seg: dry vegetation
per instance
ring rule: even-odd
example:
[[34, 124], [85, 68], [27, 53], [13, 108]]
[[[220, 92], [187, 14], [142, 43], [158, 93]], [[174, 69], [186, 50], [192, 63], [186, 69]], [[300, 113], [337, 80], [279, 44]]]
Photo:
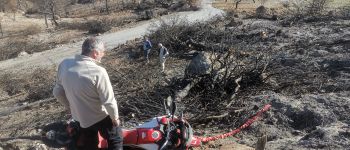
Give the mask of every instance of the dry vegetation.
[[[276, 99], [269, 96], [260, 96], [270, 92], [279, 94], [297, 99], [303, 95], [314, 94], [341, 93], [349, 91], [349, 86], [342, 82], [344, 77], [348, 77], [348, 63], [349, 41], [347, 33], [349, 28], [347, 24], [349, 19], [347, 14], [343, 13], [344, 9], [332, 15], [332, 19], [324, 20], [330, 15], [325, 8], [326, 3], [313, 1], [310, 5], [306, 5], [301, 15], [294, 11], [288, 11], [282, 16], [278, 16], [279, 22], [270, 21], [274, 14], [268, 12], [261, 17], [269, 21], [258, 20], [256, 24], [248, 23], [258, 15], [248, 15], [242, 20], [234, 13], [229, 14], [226, 18], [219, 18], [208, 23], [188, 24], [176, 18], [168, 22], [164, 22], [158, 30], [154, 30], [149, 36], [153, 43], [161, 42], [169, 49], [173, 58], [167, 62], [172, 70], [165, 76], [161, 76], [158, 72], [158, 66], [154, 63], [144, 68], [142, 63], [142, 54], [139, 47], [132, 43], [128, 46], [117, 48], [114, 58], [127, 53], [129, 59], [106, 67], [114, 72], [113, 81], [116, 87], [123, 89], [131, 85], [131, 91], [123, 90], [118, 92], [127, 94], [119, 97], [122, 112], [128, 122], [153, 116], [162, 111], [162, 102], [169, 97], [176, 100], [180, 107], [179, 111], [183, 111], [195, 128], [203, 128], [207, 127], [213, 129], [232, 129], [242, 124], [242, 122], [266, 102], [272, 102], [275, 107], [281, 105]], [[315, 136], [313, 132], [316, 126], [322, 128], [323, 124], [319, 120], [323, 113], [305, 106], [305, 110], [293, 110], [285, 115], [281, 115], [278, 108], [274, 109], [273, 116], [265, 122], [267, 126], [279, 124], [289, 129], [301, 131], [302, 135]], [[188, 65], [187, 58], [192, 58], [203, 54], [203, 52], [207, 53], [211, 64], [207, 73], [198, 75], [175, 75], [178, 70], [190, 72], [192, 68], [185, 69]], [[321, 138], [318, 145], [300, 144], [308, 148], [321, 148], [323, 144], [328, 143], [326, 147], [344, 148], [343, 143], [333, 143]], [[310, 30], [314, 36], [307, 37], [292, 35], [301, 28], [304, 32]], [[332, 53], [330, 58], [321, 54], [317, 55], [319, 48], [337, 54], [336, 61]], [[324, 28], [330, 28], [335, 32], [331, 39], [325, 39]], [[343, 115], [337, 116], [340, 122], [345, 122]], [[348, 140], [348, 137], [339, 136], [334, 139]], [[259, 129], [254, 129], [250, 134], [260, 133]], [[278, 134], [277, 136], [289, 136], [289, 131], [282, 135]], [[323, 121], [332, 122], [327, 116]], [[124, 66], [116, 71], [115, 66]], [[338, 114], [337, 110], [327, 110]], [[130, 117], [132, 114], [136, 114], [136, 118]], [[270, 127], [274, 130], [280, 130], [275, 127]], [[332, 27], [326, 24], [332, 22]], [[268, 137], [269, 141], [275, 137]], [[337, 106], [343, 105], [335, 102]], [[174, 64], [181, 67], [173, 67]], [[340, 112], [346, 112], [342, 108]], [[317, 102], [311, 105], [318, 105]], [[155, 54], [153, 59], [157, 59]], [[324, 69], [321, 65], [326, 65]], [[289, 105], [287, 101], [284, 105]]]
[[176, 11], [180, 11], [193, 10], [197, 9], [195, 0], [185, 1], [176, 1], [176, 4], [171, 1], [148, 0], [142, 1], [130, 0], [126, 1], [114, 0], [101, 1], [52, 0], [2, 0], [0, 12], [0, 61], [17, 57], [22, 54], [30, 54], [50, 49], [62, 44], [68, 43], [78, 38], [87, 35], [83, 33], [94, 34], [107, 32], [114, 28], [120, 28], [129, 26], [145, 19], [149, 19]]
[[[272, 52], [267, 47], [259, 51], [247, 50], [241, 45], [247, 39], [238, 39], [235, 37], [244, 36], [244, 33], [234, 31], [222, 30], [222, 22], [226, 22], [227, 18], [214, 20], [209, 23], [200, 23], [192, 25], [186, 24], [180, 20], [175, 19], [169, 24], [163, 22], [160, 28], [149, 35], [150, 39], [155, 43], [162, 42], [169, 50], [174, 58], [169, 60], [168, 63], [171, 67], [170, 76], [174, 76], [174, 78], [170, 78], [161, 75], [156, 60], [146, 67], [143, 67], [141, 51], [140, 47], [136, 46], [123, 46], [117, 49], [116, 52], [127, 51], [131, 60], [127, 60], [121, 64], [111, 64], [107, 65], [108, 69], [115, 73], [112, 78], [113, 83], [121, 90], [117, 93], [125, 93], [119, 100], [122, 112], [129, 112], [125, 116], [136, 114], [139, 118], [150, 117], [158, 114], [162, 111], [163, 100], [170, 96], [178, 102], [180, 106], [180, 110], [185, 112], [191, 119], [191, 123], [198, 125], [210, 122], [212, 117], [220, 116], [216, 118], [222, 121], [229, 119], [231, 120], [228, 126], [235, 127], [244, 121], [239, 118], [245, 118], [250, 115], [244, 110], [236, 111], [244, 107], [244, 102], [238, 97], [247, 95], [257, 92], [263, 84], [266, 79], [262, 76], [272, 56]], [[189, 64], [185, 61], [198, 53], [190, 54], [194, 50], [198, 52], [206, 52], [210, 55], [211, 61], [214, 65], [209, 69], [208, 74], [194, 75], [189, 74], [182, 76], [183, 72], [192, 72], [184, 69]], [[177, 92], [191, 84], [191, 90], [186, 93], [186, 98], [182, 99], [177, 99]], [[244, 91], [242, 95], [237, 95], [237, 90]], [[113, 57], [118, 57], [121, 53], [112, 54]], [[258, 35], [256, 38], [257, 42], [262, 40]], [[114, 66], [120, 66], [124, 66], [116, 70]], [[256, 89], [247, 93], [246, 89]], [[155, 53], [153, 59], [157, 58]], [[218, 125], [224, 122], [217, 122]], [[198, 114], [206, 114], [203, 116]]]
[[[349, 131], [339, 131], [339, 136], [328, 138], [328, 127], [340, 122], [349, 125], [349, 102], [346, 98], [350, 89], [348, 78], [349, 74], [349, 30], [349, 6], [344, 6], [331, 13], [327, 6], [327, 0], [313, 0], [306, 5], [285, 5], [286, 9], [279, 15], [270, 10], [260, 14], [243, 14], [233, 11], [223, 18], [216, 18], [208, 22], [202, 23], [189, 24], [179, 18], [175, 18], [168, 22], [163, 22], [158, 30], [151, 30], [148, 36], [154, 44], [161, 42], [169, 49], [171, 56], [167, 61], [169, 68], [165, 75], [159, 72], [157, 49], [152, 49], [151, 64], [144, 65], [140, 38], [118, 47], [104, 59], [103, 64], [109, 72], [110, 76], [120, 108], [120, 112], [125, 126], [134, 126], [144, 120], [157, 115], [164, 114], [163, 103], [165, 99], [172, 98], [178, 103], [179, 108], [196, 128], [196, 134], [208, 134], [208, 131], [223, 132], [238, 127], [248, 117], [266, 103], [272, 103], [273, 109], [266, 120], [248, 130], [250, 135], [244, 135], [240, 137], [248, 138], [262, 132], [269, 132], [268, 141], [272, 142], [279, 141], [270, 149], [288, 149], [288, 143], [282, 143], [279, 139], [290, 138], [295, 148], [315, 149], [341, 149], [349, 147]], [[7, 74], [1, 77], [0, 87], [10, 95], [24, 92], [29, 93], [28, 100], [34, 101], [49, 97], [53, 81], [54, 71], [50, 69], [40, 69], [29, 75], [21, 76]], [[200, 56], [208, 58], [209, 66], [205, 73], [199, 74], [192, 73], [190, 60]], [[293, 143], [295, 137], [301, 139], [300, 143]], [[315, 94], [315, 101], [307, 96]], [[338, 96], [328, 98], [328, 94]], [[303, 106], [294, 106], [295, 102]], [[260, 131], [268, 127], [268, 131]], [[245, 144], [254, 145], [248, 142]]]
[[32, 101], [40, 100], [43, 99], [51, 97], [52, 89], [54, 84], [55, 74], [56, 76], [55, 68], [50, 68], [52, 69], [37, 69], [32, 72], [34, 73], [28, 74], [16, 74], [12, 73], [4, 74], [1, 77], [0, 86], [3, 91], [7, 92], [9, 96], [16, 95], [23, 93], [27, 94], [27, 100]]

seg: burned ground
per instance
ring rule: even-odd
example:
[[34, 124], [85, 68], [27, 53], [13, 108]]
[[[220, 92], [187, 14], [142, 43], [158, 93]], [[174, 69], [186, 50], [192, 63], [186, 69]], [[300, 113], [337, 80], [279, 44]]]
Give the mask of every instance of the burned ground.
[[[123, 88], [135, 84], [134, 90], [139, 89], [137, 93], [127, 92], [127, 97], [119, 98], [120, 105], [129, 106], [121, 109], [125, 116], [139, 116], [132, 118], [125, 117], [125, 121], [138, 122], [138, 117], [141, 118], [155, 115], [162, 111], [162, 101], [169, 96], [176, 99], [176, 94], [190, 83], [195, 83], [183, 98], [176, 102], [180, 105], [179, 111], [183, 111], [195, 128], [199, 135], [208, 135], [221, 133], [236, 128], [265, 104], [271, 104], [273, 108], [264, 118], [261, 122], [251, 127], [242, 135], [238, 135], [240, 142], [251, 146], [255, 144], [257, 134], [268, 134], [267, 149], [343, 149], [349, 146], [349, 134], [348, 121], [349, 114], [346, 110], [349, 106], [349, 50], [348, 46], [350, 29], [348, 19], [338, 19], [326, 21], [315, 21], [311, 22], [299, 21], [294, 25], [285, 26], [283, 21], [275, 21], [260, 19], [249, 19], [233, 18], [241, 22], [233, 26], [227, 25], [233, 22], [226, 18], [218, 19], [211, 22], [192, 25], [178, 24], [164, 25], [161, 29], [149, 35], [154, 43], [161, 42], [168, 46], [172, 56], [167, 62], [169, 69], [166, 76], [160, 75], [157, 63], [157, 54], [152, 54], [153, 61], [147, 65], [143, 64], [140, 48], [136, 46], [126, 46], [118, 48], [111, 57], [116, 58], [132, 54], [133, 57], [129, 57], [123, 62], [107, 67], [111, 69], [121, 68], [118, 72], [124, 72], [124, 67], [115, 67], [127, 65], [128, 73], [113, 79], [117, 83], [115, 87]], [[184, 73], [196, 56], [200, 55], [207, 52], [211, 58], [212, 66], [206, 74], [188, 76]], [[127, 78], [129, 85], [122, 85], [117, 82], [125, 83], [123, 78]], [[223, 68], [230, 71], [224, 73], [217, 73]], [[235, 91], [238, 85], [235, 81], [240, 78], [238, 91]], [[266, 36], [262, 36], [261, 32], [265, 32]], [[141, 42], [137, 40], [136, 45]]]
[[[194, 127], [196, 135], [205, 136], [223, 133], [238, 127], [265, 104], [271, 104], [272, 108], [261, 120], [237, 135], [237, 142], [254, 147], [257, 137], [261, 135], [267, 135], [267, 141], [266, 149], [345, 149], [350, 146], [349, 127], [349, 114], [348, 110], [350, 106], [349, 94], [350, 58], [349, 52], [350, 30], [350, 20], [346, 17], [336, 17], [332, 20], [324, 20], [290, 19], [293, 17], [285, 17], [280, 20], [258, 19], [238, 14], [217, 19], [204, 23], [187, 24], [178, 19], [171, 24], [164, 24], [157, 30], [148, 35], [154, 44], [161, 42], [169, 49], [171, 57], [166, 62], [167, 69], [165, 74], [161, 73], [158, 61], [158, 48], [151, 49], [151, 63], [145, 64], [140, 46], [142, 41], [138, 39], [116, 48], [105, 58], [102, 64], [108, 70], [115, 92], [123, 122], [125, 127], [133, 127], [151, 117], [164, 114], [163, 101], [169, 97], [175, 99], [179, 107], [178, 113], [183, 112], [185, 116]], [[51, 102], [28, 108], [2, 117], [2, 121], [8, 120], [1, 127], [3, 137], [16, 137], [36, 135], [45, 124], [60, 120], [64, 117], [63, 107], [57, 103]], [[205, 62], [210, 66], [202, 71], [196, 72], [191, 71], [192, 65], [198, 65], [194, 61]], [[6, 148], [17, 148], [23, 146], [17, 144], [18, 140], [7, 140], [0, 146]], [[15, 118], [24, 114], [28, 115], [28, 121], [20, 121]], [[27, 141], [27, 147], [38, 147], [42, 145]], [[204, 148], [220, 149], [220, 144], [215, 144]], [[184, 92], [185, 96], [178, 95], [187, 86], [191, 87]], [[9, 99], [1, 99], [5, 103]], [[20, 104], [27, 102], [22, 100]]]

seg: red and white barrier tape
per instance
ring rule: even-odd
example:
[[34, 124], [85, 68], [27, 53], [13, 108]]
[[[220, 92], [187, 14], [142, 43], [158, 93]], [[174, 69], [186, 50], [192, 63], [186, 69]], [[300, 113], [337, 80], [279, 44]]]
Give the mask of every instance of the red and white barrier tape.
[[210, 137], [196, 137], [200, 139], [202, 143], [205, 143], [210, 141], [214, 141], [219, 139], [223, 139], [230, 136], [234, 135], [238, 133], [242, 130], [248, 127], [254, 122], [265, 112], [270, 109], [271, 105], [270, 104], [266, 104], [263, 108], [252, 117], [246, 121], [243, 125], [236, 129], [230, 132], [220, 135], [218, 135]]

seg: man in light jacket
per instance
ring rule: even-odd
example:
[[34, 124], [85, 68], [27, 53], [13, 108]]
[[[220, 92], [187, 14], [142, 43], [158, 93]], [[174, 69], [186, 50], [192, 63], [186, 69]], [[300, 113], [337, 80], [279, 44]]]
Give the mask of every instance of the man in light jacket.
[[[57, 75], [56, 84], [53, 90], [54, 96], [71, 112], [73, 119], [79, 122], [81, 127], [81, 131], [87, 135], [97, 135], [89, 137], [89, 140], [94, 142], [84, 143], [84, 149], [97, 149], [98, 142], [97, 137], [98, 131], [108, 142], [108, 149], [118, 150], [122, 150], [122, 136], [118, 111], [118, 107], [115, 99], [114, 94], [110, 80], [105, 68], [98, 65], [105, 53], [105, 47], [103, 42], [94, 37], [92, 37], [85, 40], [82, 46], [82, 51], [81, 55], [76, 55], [75, 58], [63, 60], [59, 66]], [[92, 140], [90, 138], [97, 138]]]
[[164, 45], [163, 47], [162, 43], [159, 43], [158, 45], [160, 48], [159, 55], [161, 66], [161, 72], [164, 72], [165, 70], [165, 64], [166, 58], [169, 54], [168, 50]]

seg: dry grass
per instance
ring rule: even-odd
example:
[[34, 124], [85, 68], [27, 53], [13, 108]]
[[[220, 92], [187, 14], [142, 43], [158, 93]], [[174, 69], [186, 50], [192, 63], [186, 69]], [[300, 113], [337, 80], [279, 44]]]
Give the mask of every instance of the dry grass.
[[[84, 32], [75, 30], [64, 30], [60, 32], [55, 34], [50, 34], [50, 39], [49, 39], [42, 44], [45, 45], [49, 45], [49, 47], [54, 47], [56, 45], [65, 44], [70, 42], [75, 39], [80, 38]], [[41, 52], [42, 50], [46, 50], [48, 49], [43, 49], [41, 50], [33, 51], [34, 52]]]
[[[237, 9], [235, 9], [235, 1], [237, 0], [227, 0], [227, 2], [224, 1], [226, 0], [216, 0], [213, 2], [213, 6], [220, 9], [227, 10], [234, 10], [238, 12], [243, 12], [241, 11], [250, 12], [255, 12], [255, 9], [262, 5], [270, 9], [273, 9], [277, 11], [281, 11], [283, 10], [285, 6], [290, 6], [294, 5], [291, 3], [297, 0], [289, 0], [289, 1], [289, 3], [286, 3], [279, 0], [256, 0], [256, 2], [254, 4], [252, 0], [242, 0], [241, 4], [240, 2]], [[331, 0], [327, 8], [328, 9], [330, 9], [339, 8], [343, 6], [350, 5], [350, 1], [340, 0]], [[313, 0], [308, 0], [308, 2], [312, 1]], [[298, 3], [296, 4], [300, 4], [302, 3]], [[287, 1], [288, 1], [288, 0], [284, 0]]]
[[102, 33], [108, 31], [113, 27], [117, 27], [122, 26], [129, 23], [138, 21], [138, 19], [139, 19], [137, 15], [129, 11], [123, 11], [121, 12], [117, 12], [109, 15], [105, 15], [99, 16], [100, 15], [87, 17], [86, 19], [79, 19], [77, 18], [73, 20], [71, 19], [63, 19], [60, 23], [60, 24], [59, 28], [63, 29], [78, 30], [89, 31], [89, 33]]
[[28, 90], [29, 96], [28, 94], [28, 99], [33, 100], [38, 100], [46, 98], [52, 97], [52, 91], [56, 75], [56, 71], [54, 66], [53, 68], [43, 69], [40, 68], [35, 70], [34, 72], [29, 75], [30, 80], [29, 81]]
[[54, 68], [44, 69], [42, 69], [38, 68], [40, 69], [35, 69], [32, 73], [24, 74], [9, 73], [1, 75], [0, 82], [0, 88], [4, 91], [8, 93], [8, 95], [13, 95], [21, 93], [27, 93], [28, 95], [27, 99], [33, 101], [51, 97], [52, 88], [54, 84], [55, 77], [56, 72]]
[[30, 35], [34, 35], [40, 33], [42, 30], [40, 26], [33, 24], [28, 25], [23, 31], [20, 32], [24, 33], [22, 34], [26, 36]]
[[16, 20], [13, 19], [13, 14], [11, 14], [5, 13], [2, 20], [0, 20], [1, 22], [4, 35], [4, 37], [16, 36], [21, 35], [19, 36], [27, 35], [31, 35], [39, 33], [43, 30], [41, 29], [45, 29], [45, 24], [44, 19], [28, 18], [24, 16], [21, 14], [16, 14]]
[[21, 38], [11, 39], [6, 39], [0, 49], [1, 49], [0, 54], [0, 60], [4, 60], [17, 57], [18, 54], [25, 49], [28, 48], [28, 42], [26, 38], [27, 37], [19, 37]]
[[26, 80], [22, 78], [16, 77], [15, 78], [14, 74], [9, 74], [9, 73], [1, 76], [0, 86], [2, 89], [4, 91], [8, 93], [8, 95], [13, 95], [21, 93], [25, 91]]
[[[238, 4], [238, 8], [237, 9], [235, 8], [236, 6], [235, 0], [227, 0], [227, 2], [224, 1], [226, 0], [216, 0], [213, 2], [213, 6], [220, 9], [227, 10], [234, 10], [238, 12], [246, 11], [247, 12], [255, 12], [255, 9], [262, 5], [262, 4], [260, 1], [256, 0], [256, 1], [254, 4], [252, 0], [243, 0]], [[277, 1], [273, 0], [269, 0], [264, 3], [264, 6], [270, 8], [275, 8], [273, 9], [281, 8], [282, 4]]]
[[[52, 34], [30, 35], [23, 36], [9, 37], [0, 40], [0, 60], [5, 60], [14, 58], [18, 57], [21, 52], [25, 52], [29, 54], [32, 54], [37, 52], [41, 52], [52, 48], [56, 46], [57, 45], [64, 44], [70, 42], [74, 39], [81, 37], [82, 33], [80, 32], [69, 30], [65, 30], [67, 31], [61, 31], [60, 33]], [[32, 31], [27, 31], [27, 34], [32, 34], [37, 31], [36, 28], [32, 28], [31, 27]], [[47, 38], [48, 35], [51, 38]]]

